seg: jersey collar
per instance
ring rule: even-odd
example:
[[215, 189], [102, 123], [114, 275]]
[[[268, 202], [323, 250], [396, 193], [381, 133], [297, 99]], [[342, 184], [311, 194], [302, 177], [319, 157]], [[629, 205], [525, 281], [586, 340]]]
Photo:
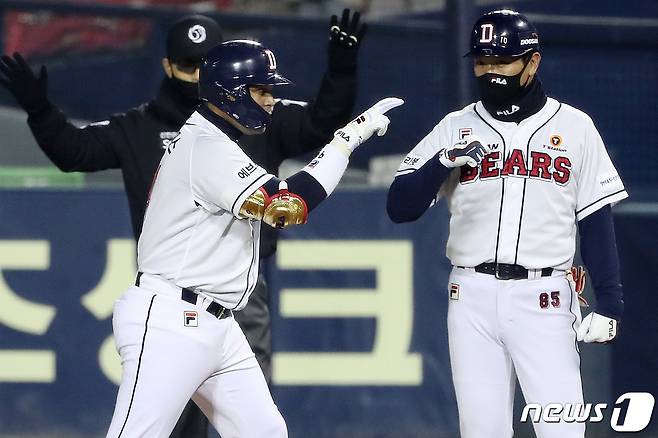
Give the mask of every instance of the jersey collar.
[[198, 105], [197, 111], [201, 116], [220, 130], [226, 135], [233, 141], [236, 142], [242, 136], [241, 132], [227, 121], [213, 113], [205, 104]]

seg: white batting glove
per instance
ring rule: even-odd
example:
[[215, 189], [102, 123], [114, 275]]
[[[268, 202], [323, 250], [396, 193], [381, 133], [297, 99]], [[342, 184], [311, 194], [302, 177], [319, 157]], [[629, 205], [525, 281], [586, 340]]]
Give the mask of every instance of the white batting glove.
[[591, 311], [582, 321], [577, 331], [577, 340], [589, 343], [595, 342], [600, 343], [610, 342], [616, 337], [618, 321]]
[[389, 97], [381, 100], [345, 126], [334, 133], [334, 138], [330, 143], [342, 150], [348, 157], [357, 147], [368, 139], [376, 132], [378, 136], [382, 136], [386, 133], [388, 125], [390, 121], [388, 117], [383, 114], [390, 110], [403, 104], [404, 100], [394, 97]]
[[474, 168], [481, 162], [485, 155], [491, 152], [489, 146], [474, 135], [468, 135], [452, 146], [439, 151], [439, 159], [444, 166], [450, 168], [459, 167], [466, 165]]

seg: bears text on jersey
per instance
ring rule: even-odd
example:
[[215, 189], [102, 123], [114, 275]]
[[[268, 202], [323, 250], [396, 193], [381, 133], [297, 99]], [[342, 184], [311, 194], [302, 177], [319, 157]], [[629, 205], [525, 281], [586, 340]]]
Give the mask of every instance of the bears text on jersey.
[[502, 178], [510, 176], [514, 177], [531, 178], [549, 182], [553, 181], [559, 185], [566, 185], [570, 180], [572, 164], [570, 159], [565, 156], [552, 157], [546, 153], [538, 151], [531, 151], [528, 163], [520, 149], [513, 149], [503, 163], [501, 151], [493, 151], [485, 157], [477, 168], [466, 166], [461, 167], [460, 184], [471, 183], [477, 179], [484, 180]]

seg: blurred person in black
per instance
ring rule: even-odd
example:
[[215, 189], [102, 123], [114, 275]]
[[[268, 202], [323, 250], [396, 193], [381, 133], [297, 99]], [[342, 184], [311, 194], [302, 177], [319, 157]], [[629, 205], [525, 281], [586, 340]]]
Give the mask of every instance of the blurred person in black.
[[[135, 239], [140, 235], [150, 185], [165, 148], [200, 102], [197, 83], [200, 64], [205, 52], [222, 41], [221, 29], [213, 19], [198, 14], [181, 18], [169, 29], [167, 37], [167, 55], [162, 61], [165, 77], [155, 98], [151, 101], [125, 112], [81, 128], [75, 127], [47, 97], [47, 71], [44, 65], [36, 76], [20, 54], [0, 57], [0, 83], [8, 89], [28, 114], [28, 124], [39, 146], [53, 163], [64, 172], [91, 172], [115, 168], [121, 168], [129, 205]], [[280, 100], [275, 104], [271, 123], [264, 134], [241, 137], [239, 144], [251, 158], [269, 172], [276, 175], [283, 160], [310, 152], [323, 146], [330, 141], [335, 130], [349, 121], [355, 101], [357, 85], [356, 77], [357, 53], [367, 26], [359, 23], [359, 14], [344, 10], [340, 22], [336, 16], [332, 17], [329, 30], [328, 67], [314, 101], [309, 104]], [[267, 379], [271, 380], [271, 333], [267, 286], [264, 278], [260, 275], [258, 284], [245, 309], [236, 315]], [[207, 419], [194, 404], [190, 401], [171, 436], [190, 438], [207, 436]], [[270, 256], [276, 251], [277, 233], [271, 227], [262, 227], [260, 260]]]

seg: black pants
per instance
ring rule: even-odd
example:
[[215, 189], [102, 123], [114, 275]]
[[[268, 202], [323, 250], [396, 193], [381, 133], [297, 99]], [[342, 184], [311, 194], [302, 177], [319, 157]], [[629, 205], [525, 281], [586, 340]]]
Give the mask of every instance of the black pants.
[[[271, 381], [271, 331], [267, 284], [263, 276], [259, 275], [257, 285], [250, 297], [247, 305], [242, 311], [234, 313], [234, 317], [244, 331], [249, 344], [254, 352], [268, 383]], [[171, 438], [207, 438], [208, 420], [194, 402], [190, 400], [184, 410], [170, 437]]]

